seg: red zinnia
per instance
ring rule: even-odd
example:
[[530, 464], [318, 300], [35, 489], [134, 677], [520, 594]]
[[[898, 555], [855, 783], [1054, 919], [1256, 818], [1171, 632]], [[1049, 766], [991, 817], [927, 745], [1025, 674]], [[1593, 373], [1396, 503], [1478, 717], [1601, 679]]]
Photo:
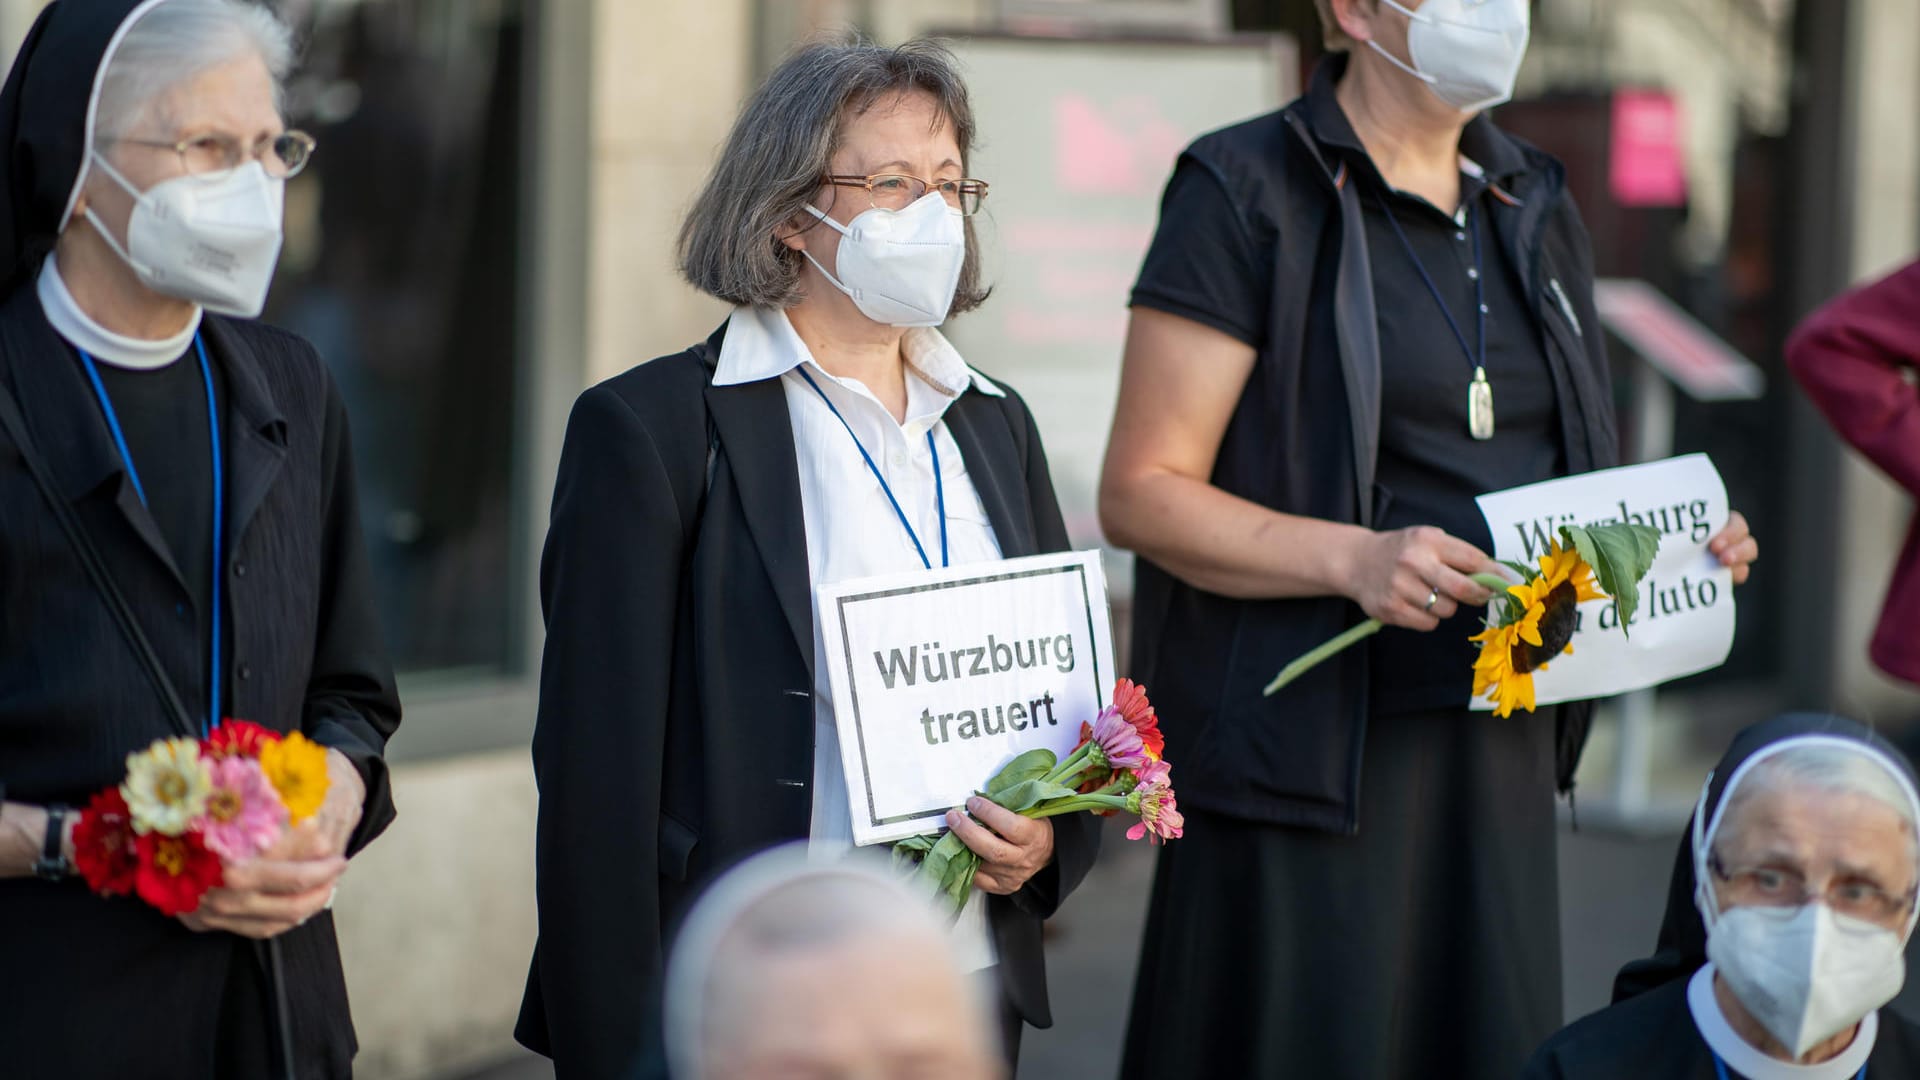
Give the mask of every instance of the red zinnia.
[[220, 859], [206, 848], [198, 834], [190, 832], [174, 838], [156, 832], [139, 835], [136, 840], [139, 857], [136, 885], [139, 897], [169, 917], [196, 910], [205, 891], [221, 884], [223, 877]]
[[238, 756], [257, 759], [263, 746], [279, 741], [281, 736], [276, 732], [249, 721], [227, 718], [222, 721], [203, 742], [203, 752], [209, 757]]
[[134, 890], [139, 858], [129, 812], [118, 786], [96, 794], [76, 821], [73, 833], [75, 867], [93, 891], [105, 895], [127, 895]]
[[1158, 724], [1157, 716], [1149, 702], [1144, 688], [1129, 679], [1120, 679], [1116, 684], [1112, 700], [1113, 707], [1119, 710], [1123, 718], [1137, 730], [1148, 756], [1157, 760], [1164, 756], [1165, 741]]

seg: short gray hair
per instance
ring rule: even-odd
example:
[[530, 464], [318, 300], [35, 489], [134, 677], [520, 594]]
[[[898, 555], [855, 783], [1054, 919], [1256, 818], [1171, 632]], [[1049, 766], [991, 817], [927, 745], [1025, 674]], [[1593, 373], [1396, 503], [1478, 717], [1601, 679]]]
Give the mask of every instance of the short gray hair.
[[[943, 45], [925, 38], [888, 48], [857, 40], [823, 41], [803, 47], [781, 63], [746, 103], [727, 139], [713, 171], [682, 224], [676, 249], [680, 271], [694, 287], [734, 305], [788, 308], [803, 299], [801, 257], [778, 241], [775, 229], [802, 216], [828, 173], [848, 120], [887, 96], [920, 89], [934, 96], [943, 120], [952, 126], [964, 168], [975, 137], [975, 120], [955, 56]], [[986, 299], [988, 290], [981, 288], [978, 250], [972, 220], [965, 223], [967, 251], [950, 314], [972, 311]]]
[[1868, 798], [1886, 805], [1897, 814], [1908, 835], [1916, 863], [1916, 869], [1920, 869], [1920, 821], [1916, 821], [1916, 808], [1906, 788], [1876, 753], [1833, 744], [1817, 743], [1788, 748], [1755, 763], [1751, 771], [1730, 795], [1722, 815], [1723, 823], [1731, 823], [1738, 812], [1751, 800], [1763, 794], [1793, 789], [1803, 789]]
[[978, 981], [965, 978], [948, 933], [924, 895], [911, 889], [879, 859], [859, 854], [833, 864], [812, 861], [803, 842], [794, 842], [761, 853], [739, 864], [714, 883], [695, 905], [677, 934], [667, 965], [664, 992], [664, 1042], [672, 1076], [697, 1079], [707, 1074], [714, 1046], [739, 1035], [736, 1004], [771, 959], [883, 938], [890, 944], [925, 941], [934, 962], [944, 966], [975, 1011], [955, 1022], [979, 1021], [983, 1037], [990, 1038], [988, 1003], [979, 997]]
[[280, 105], [280, 87], [291, 71], [294, 50], [291, 31], [267, 7], [245, 0], [164, 0], [143, 14], [128, 28], [102, 74], [94, 132], [96, 144], [129, 133], [168, 89], [205, 71], [252, 53], [262, 59], [274, 82], [276, 108]]

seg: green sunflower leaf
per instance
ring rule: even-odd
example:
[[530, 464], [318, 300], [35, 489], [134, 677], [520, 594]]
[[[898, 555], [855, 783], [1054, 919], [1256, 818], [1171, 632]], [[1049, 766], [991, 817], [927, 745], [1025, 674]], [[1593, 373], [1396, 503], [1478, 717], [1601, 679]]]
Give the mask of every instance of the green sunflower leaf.
[[1613, 523], [1586, 527], [1564, 526], [1560, 530], [1564, 538], [1576, 548], [1581, 558], [1593, 568], [1600, 590], [1615, 601], [1621, 632], [1628, 635], [1629, 623], [1639, 603], [1638, 585], [1650, 570], [1659, 549], [1661, 537], [1660, 531], [1646, 525]]
[[1530, 580], [1538, 575], [1540, 570], [1535, 566], [1530, 566], [1524, 563], [1508, 560], [1499, 560], [1502, 565], [1514, 571], [1522, 581]]
[[1043, 777], [1057, 765], [1057, 758], [1051, 750], [1039, 748], [1018, 755], [990, 780], [985, 791], [986, 795], [998, 801], [1001, 794], [1023, 783]]

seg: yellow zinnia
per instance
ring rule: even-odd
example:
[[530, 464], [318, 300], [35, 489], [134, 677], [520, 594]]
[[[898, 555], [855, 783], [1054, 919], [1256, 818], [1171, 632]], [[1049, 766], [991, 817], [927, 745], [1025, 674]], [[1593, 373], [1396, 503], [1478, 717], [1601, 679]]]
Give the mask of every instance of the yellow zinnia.
[[277, 741], [263, 746], [260, 752], [260, 765], [279, 795], [288, 812], [290, 821], [296, 824], [312, 816], [322, 805], [330, 783], [327, 771], [326, 750], [296, 731]]

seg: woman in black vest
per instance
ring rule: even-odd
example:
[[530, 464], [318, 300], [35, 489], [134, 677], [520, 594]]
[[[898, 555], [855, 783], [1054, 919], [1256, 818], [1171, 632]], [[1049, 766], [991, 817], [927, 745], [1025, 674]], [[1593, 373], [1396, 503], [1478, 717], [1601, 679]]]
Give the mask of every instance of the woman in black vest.
[[[954, 59], [939, 45], [914, 41], [898, 48], [820, 43], [788, 57], [746, 104], [681, 232], [680, 267], [691, 284], [736, 306], [708, 342], [631, 369], [581, 396], [568, 425], [541, 574], [547, 633], [534, 759], [541, 794], [537, 852], [540, 931], [517, 1036], [554, 1059], [560, 1077], [660, 1076], [662, 947], [703, 881], [753, 851], [803, 837], [817, 856], [850, 848], [853, 826], [812, 588], [853, 578], [1065, 550], [1068, 541], [1033, 418], [1019, 397], [970, 367], [935, 327], [985, 300], [969, 219], [987, 190], [964, 172], [975, 127]], [[985, 863], [952, 933], [957, 952], [1000, 999], [1007, 1057], [1016, 1058], [1022, 1025], [1050, 1025], [1040, 927], [1091, 867], [1099, 826], [1089, 814], [1035, 822], [983, 801], [946, 819]]]
[[[1100, 499], [1107, 535], [1139, 553], [1133, 667], [1155, 691], [1190, 828], [1161, 856], [1126, 1054], [1126, 1076], [1511, 1076], [1561, 1017], [1553, 798], [1570, 783], [1589, 708], [1572, 705], [1499, 721], [1469, 711], [1476, 607], [1488, 597], [1468, 576], [1494, 567], [1475, 495], [1616, 464], [1618, 443], [1586, 236], [1556, 161], [1500, 131], [1480, 111], [1509, 95], [1529, 31], [1525, 0], [1328, 1], [1320, 9], [1336, 48], [1304, 97], [1281, 111], [1201, 138], [1179, 158], [1135, 292], [1123, 383]], [[1261, 690], [1279, 666], [1370, 615], [1389, 624], [1367, 647], [1350, 649], [1270, 699]], [[1756, 550], [1738, 516], [1713, 548], [1742, 581]]]
[[[344, 411], [321, 361], [304, 341], [256, 323], [278, 255], [283, 181], [304, 165], [312, 140], [284, 129], [275, 102], [291, 58], [287, 30], [261, 7], [223, 0], [55, 0], [29, 32], [0, 97], [0, 137], [7, 149], [0, 227], [5, 284], [0, 306], [0, 780], [0, 968], [8, 988], [0, 1014], [0, 1070], [10, 1077], [348, 1077], [355, 1048], [329, 903], [346, 861], [394, 818], [383, 751], [400, 715], [368, 588]], [[194, 911], [171, 919], [135, 899], [98, 897], [72, 876], [74, 807], [125, 777], [128, 755], [168, 736], [198, 737], [228, 716], [307, 736], [327, 748], [329, 792], [318, 814], [252, 860], [231, 865]], [[82, 560], [87, 546], [97, 552], [97, 579]], [[124, 599], [125, 623], [108, 604], [113, 592]]]

